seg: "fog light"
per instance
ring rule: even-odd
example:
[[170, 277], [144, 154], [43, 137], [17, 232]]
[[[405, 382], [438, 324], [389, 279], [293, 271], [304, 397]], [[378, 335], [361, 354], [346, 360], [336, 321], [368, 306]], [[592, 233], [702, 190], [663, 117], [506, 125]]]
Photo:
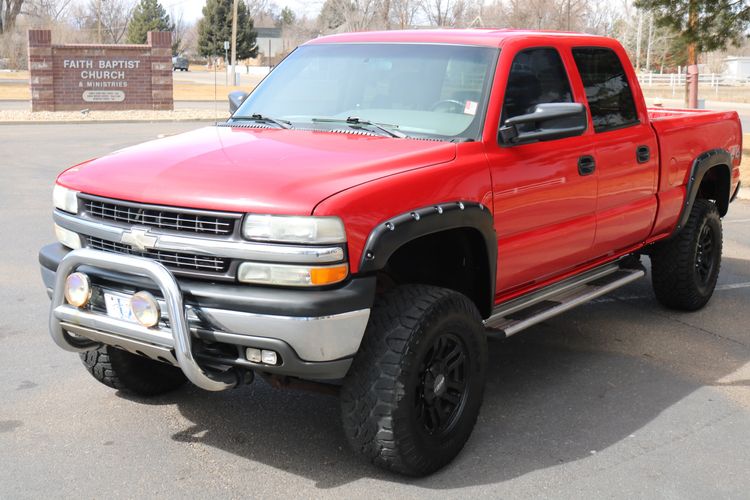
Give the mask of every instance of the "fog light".
[[263, 350], [262, 353], [262, 362], [265, 364], [273, 365], [277, 364], [277, 353], [273, 351], [267, 350]]
[[91, 287], [90, 280], [86, 274], [79, 272], [74, 272], [67, 277], [65, 282], [64, 295], [67, 302], [76, 307], [82, 307], [87, 304], [91, 296], [92, 291]]
[[140, 291], [132, 296], [130, 302], [131, 309], [137, 321], [145, 327], [152, 327], [158, 324], [161, 314], [159, 305], [156, 299], [151, 293], [144, 291]]
[[247, 348], [246, 351], [246, 357], [249, 361], [257, 363], [261, 363], [262, 359], [261, 349], [251, 348]]

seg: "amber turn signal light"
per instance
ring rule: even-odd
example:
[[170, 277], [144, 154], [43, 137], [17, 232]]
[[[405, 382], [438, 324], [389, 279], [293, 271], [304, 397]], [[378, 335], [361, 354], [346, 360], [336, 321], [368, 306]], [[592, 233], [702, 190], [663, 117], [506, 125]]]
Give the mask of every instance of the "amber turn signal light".
[[337, 266], [310, 268], [310, 279], [312, 285], [319, 286], [331, 284], [339, 282], [345, 279], [348, 273], [348, 264], [335, 265]]

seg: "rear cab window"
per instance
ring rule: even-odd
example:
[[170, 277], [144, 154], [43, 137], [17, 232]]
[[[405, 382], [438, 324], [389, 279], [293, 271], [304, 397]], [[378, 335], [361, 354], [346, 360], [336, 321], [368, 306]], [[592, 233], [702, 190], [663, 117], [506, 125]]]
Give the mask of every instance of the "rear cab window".
[[572, 54], [582, 81], [591, 113], [595, 132], [599, 133], [631, 126], [639, 123], [634, 98], [623, 66], [618, 56], [613, 50], [602, 47], [579, 47], [572, 50]]

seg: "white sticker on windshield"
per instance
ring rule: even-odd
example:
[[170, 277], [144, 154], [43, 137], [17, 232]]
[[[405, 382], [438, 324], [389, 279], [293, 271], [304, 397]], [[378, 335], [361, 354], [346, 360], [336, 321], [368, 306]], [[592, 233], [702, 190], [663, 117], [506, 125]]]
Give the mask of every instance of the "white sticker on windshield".
[[478, 104], [477, 102], [468, 100], [465, 102], [464, 114], [475, 115], [477, 110]]

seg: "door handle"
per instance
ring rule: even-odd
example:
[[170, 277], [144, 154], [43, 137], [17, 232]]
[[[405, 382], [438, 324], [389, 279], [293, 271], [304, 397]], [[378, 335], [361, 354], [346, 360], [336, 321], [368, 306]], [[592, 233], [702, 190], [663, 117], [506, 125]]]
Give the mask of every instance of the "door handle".
[[589, 155], [585, 155], [578, 158], [578, 171], [580, 176], [586, 176], [594, 173], [596, 165], [594, 157]]
[[645, 163], [650, 160], [650, 147], [643, 145], [637, 147], [636, 152], [637, 163], [641, 164]]

